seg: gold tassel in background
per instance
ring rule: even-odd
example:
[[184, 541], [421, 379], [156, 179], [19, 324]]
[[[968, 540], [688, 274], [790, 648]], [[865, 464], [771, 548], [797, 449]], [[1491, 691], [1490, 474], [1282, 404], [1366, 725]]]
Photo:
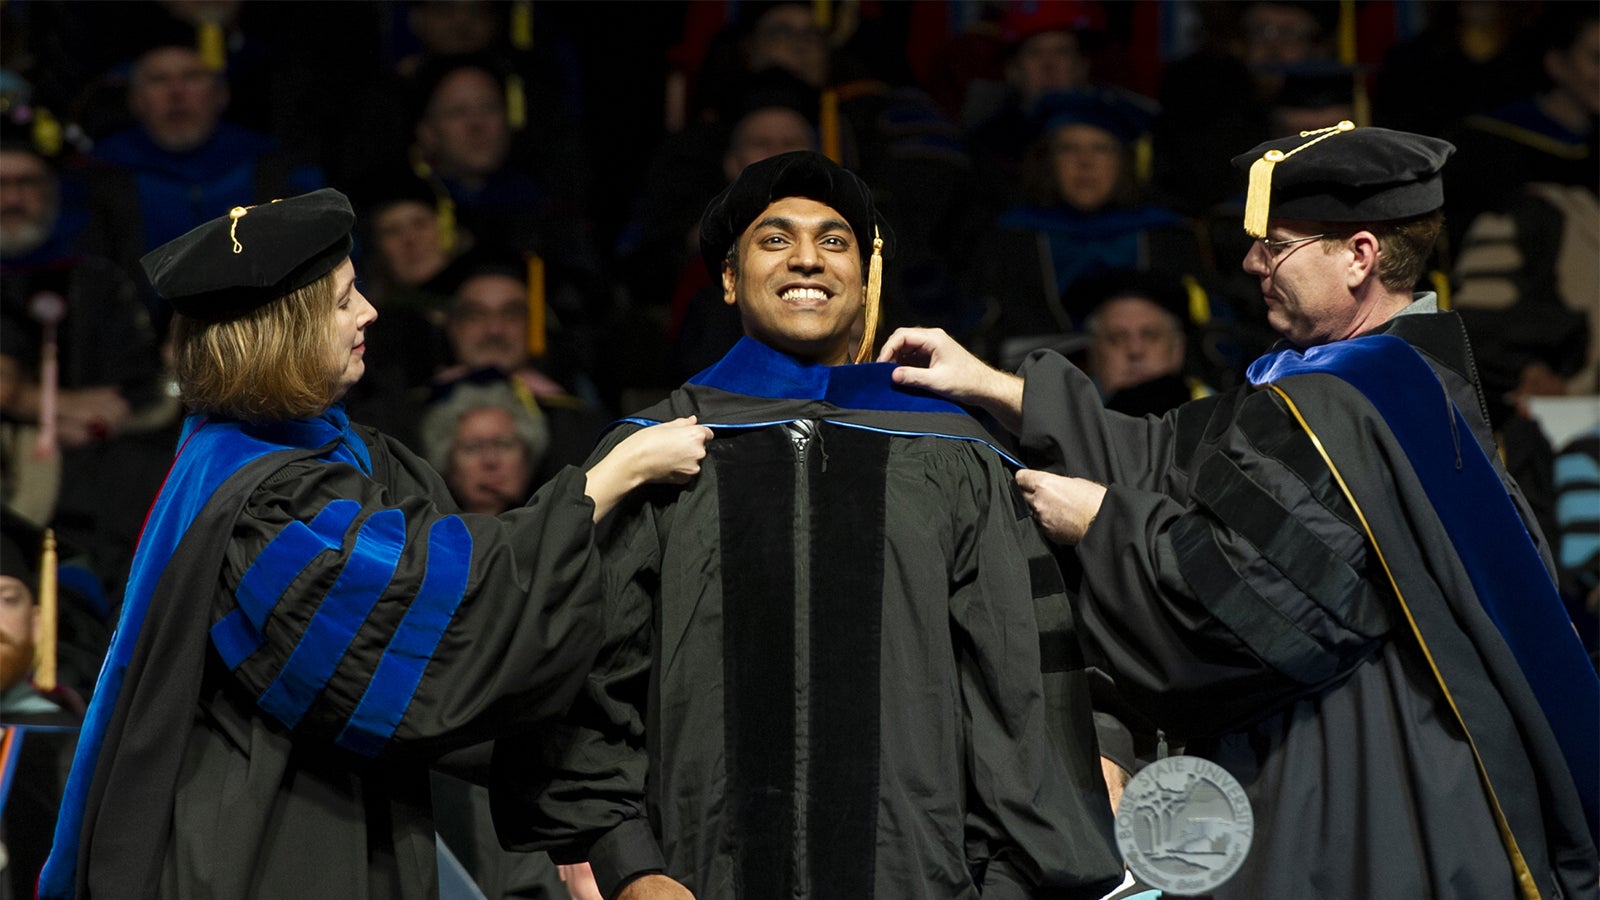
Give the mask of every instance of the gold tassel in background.
[[508, 127], [513, 131], [520, 131], [526, 126], [526, 108], [525, 89], [521, 75], [511, 74], [505, 78], [505, 93]]
[[528, 254], [526, 261], [527, 269], [527, 345], [528, 355], [536, 359], [543, 358], [546, 352], [547, 334], [545, 316], [546, 312], [545, 293], [545, 267], [542, 258], [535, 254]]
[[873, 251], [870, 259], [867, 279], [865, 319], [862, 337], [854, 362], [859, 363], [868, 361], [872, 357], [879, 317], [883, 263], [882, 252], [884, 241], [875, 225], [874, 230]]
[[822, 91], [820, 102], [819, 121], [819, 131], [820, 147], [823, 154], [836, 163], [842, 164], [842, 153], [838, 107], [838, 91], [832, 87]]
[[56, 688], [57, 665], [56, 660], [57, 626], [57, 553], [53, 530], [47, 528], [44, 532], [38, 582], [38, 601], [40, 622], [39, 639], [36, 649], [36, 660], [34, 683], [39, 691], [48, 692]]
[[521, 51], [529, 50], [534, 46], [533, 31], [533, 12], [531, 0], [516, 0], [511, 4], [509, 29], [511, 42], [514, 49]]
[[221, 24], [213, 21], [202, 21], [197, 26], [197, 51], [205, 67], [214, 72], [224, 72], [226, 64], [225, 32]]

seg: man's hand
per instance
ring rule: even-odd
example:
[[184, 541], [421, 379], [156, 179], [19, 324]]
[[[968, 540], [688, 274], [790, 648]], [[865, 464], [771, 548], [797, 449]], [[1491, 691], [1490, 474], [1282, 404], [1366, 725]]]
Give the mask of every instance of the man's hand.
[[694, 900], [693, 895], [683, 886], [668, 876], [655, 874], [644, 876], [628, 883], [618, 895], [617, 900]]
[[1076, 544], [1084, 535], [1098, 513], [1106, 493], [1105, 486], [1088, 480], [1057, 475], [1034, 469], [1025, 469], [1017, 472], [1015, 478], [1033, 512], [1035, 518], [1050, 539], [1061, 544]]
[[931, 391], [957, 402], [978, 406], [990, 412], [1004, 427], [1014, 432], [1020, 427], [1023, 383], [1017, 376], [994, 369], [974, 356], [941, 329], [901, 328], [890, 335], [878, 357], [878, 362], [894, 362], [899, 364], [892, 377], [896, 383]]

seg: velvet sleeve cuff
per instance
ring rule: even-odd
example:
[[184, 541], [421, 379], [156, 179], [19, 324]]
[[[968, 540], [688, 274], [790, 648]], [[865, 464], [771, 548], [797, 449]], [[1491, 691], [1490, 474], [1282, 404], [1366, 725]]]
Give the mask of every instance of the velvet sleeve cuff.
[[613, 900], [621, 889], [629, 882], [643, 875], [666, 872], [666, 863], [658, 842], [647, 821], [643, 819], [629, 819], [609, 831], [591, 846], [589, 862], [598, 887], [604, 897]]

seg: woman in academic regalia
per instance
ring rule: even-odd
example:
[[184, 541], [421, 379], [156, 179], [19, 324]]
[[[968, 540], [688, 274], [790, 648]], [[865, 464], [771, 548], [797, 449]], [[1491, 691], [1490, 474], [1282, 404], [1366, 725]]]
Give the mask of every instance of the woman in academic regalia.
[[430, 897], [438, 893], [428, 771], [444, 753], [532, 727], [565, 708], [587, 678], [601, 630], [598, 560], [592, 546], [593, 525], [631, 488], [647, 482], [683, 482], [697, 472], [710, 432], [687, 418], [646, 430], [586, 471], [569, 467], [520, 507], [497, 516], [458, 514], [439, 475], [391, 438], [350, 422], [338, 400], [363, 374], [366, 332], [378, 315], [359, 290], [349, 256], [354, 215], [344, 194], [327, 189], [273, 203], [234, 210], [152, 252], [142, 261], [154, 287], [174, 308], [177, 381], [190, 410], [170, 474], [146, 522], [124, 600], [119, 628], [88, 712], [40, 893], [43, 897]]

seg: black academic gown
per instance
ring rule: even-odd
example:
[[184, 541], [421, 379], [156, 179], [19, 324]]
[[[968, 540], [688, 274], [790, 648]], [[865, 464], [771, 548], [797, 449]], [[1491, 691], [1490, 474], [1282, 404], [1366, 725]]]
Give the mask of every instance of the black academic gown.
[[438, 894], [427, 768], [441, 753], [531, 725], [566, 708], [593, 660], [600, 622], [591, 512], [582, 472], [569, 468], [520, 508], [499, 516], [455, 515], [440, 477], [398, 443], [346, 421], [337, 409], [322, 418], [256, 428], [191, 419], [177, 461], [144, 533], [130, 586], [119, 634], [89, 713], [42, 897], [427, 898]]
[[[1185, 405], [1162, 418], [1132, 418], [1102, 411], [1090, 379], [1057, 355], [1040, 353], [1026, 363], [1022, 440], [1030, 461], [1058, 472], [1108, 483], [1105, 502], [1076, 550], [1083, 567], [1080, 613], [1091, 658], [1113, 673], [1124, 696], [1200, 756], [1220, 764], [1243, 783], [1255, 811], [1254, 844], [1237, 875], [1212, 893], [1218, 899], [1275, 897], [1594, 897], [1597, 858], [1569, 772], [1532, 695], [1483, 612], [1452, 544], [1382, 419], [1354, 388], [1330, 375], [1294, 375], [1271, 389], [1240, 388]], [[1471, 429], [1454, 437], [1479, 444], [1535, 541], [1539, 529], [1494, 450], [1461, 325], [1451, 313], [1397, 316], [1381, 329], [1415, 346]], [[1370, 528], [1385, 559], [1378, 559], [1365, 533]], [[1449, 420], [1441, 397], [1438, 423]]]
[[[954, 406], [889, 390], [887, 366], [805, 366], [746, 338], [723, 361], [607, 437], [599, 453], [645, 422], [693, 414], [718, 431], [698, 477], [684, 489], [645, 491], [618, 510], [605, 537], [608, 648], [569, 724], [574, 738], [548, 778], [531, 777], [523, 796], [503, 795], [495, 814], [503, 839], [591, 859], [602, 887], [651, 858], [702, 898], [854, 898], [1099, 897], [1120, 874], [1109, 831], [1110, 810], [1097, 762], [1087, 683], [1061, 576], [1013, 486], [1011, 469], [985, 432]], [[495, 763], [543, 774], [499, 747]], [[809, 423], [810, 437], [793, 437], [789, 423]]]

